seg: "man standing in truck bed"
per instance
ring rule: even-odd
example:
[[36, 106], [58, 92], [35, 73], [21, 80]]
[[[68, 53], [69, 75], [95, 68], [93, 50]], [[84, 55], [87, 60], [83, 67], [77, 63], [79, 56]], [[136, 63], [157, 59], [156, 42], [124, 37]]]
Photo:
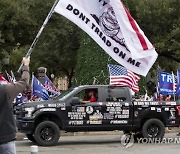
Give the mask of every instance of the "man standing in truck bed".
[[16, 152], [15, 143], [14, 141], [16, 137], [16, 128], [15, 119], [14, 119], [12, 103], [15, 97], [25, 89], [29, 82], [29, 66], [30, 58], [23, 58], [22, 62], [24, 66], [23, 65], [22, 72], [21, 80], [15, 83], [9, 83], [4, 85], [0, 84], [0, 154], [15, 154]]

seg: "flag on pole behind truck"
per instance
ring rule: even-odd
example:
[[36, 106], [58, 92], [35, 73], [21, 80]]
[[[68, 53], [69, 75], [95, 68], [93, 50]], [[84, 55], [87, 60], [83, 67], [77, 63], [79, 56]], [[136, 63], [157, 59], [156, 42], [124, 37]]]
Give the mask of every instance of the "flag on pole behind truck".
[[152, 66], [157, 58], [157, 54], [153, 46], [144, 34], [136, 22], [132, 17], [120, 0], [104, 0], [100, 1], [94, 0], [89, 1], [87, 0], [60, 0], [55, 8], [55, 12], [56, 12], [64, 16], [76, 24], [96, 41], [113, 59], [130, 70], [136, 73], [141, 75], [146, 76], [149, 70]]
[[177, 77], [170, 73], [164, 72], [160, 71], [162, 72], [159, 72], [158, 78], [159, 86], [159, 93], [165, 95], [174, 95], [175, 93], [176, 86], [177, 82]]
[[122, 66], [109, 64], [108, 66], [109, 70], [110, 78], [110, 85], [117, 86], [127, 86], [135, 92], [139, 92], [139, 89], [138, 82], [140, 78], [139, 76], [128, 70], [124, 67]]
[[32, 77], [32, 95], [35, 96], [36, 96], [43, 99], [44, 100], [48, 100], [49, 99], [49, 95], [47, 90], [46, 89], [34, 75]]
[[59, 96], [60, 94], [60, 93], [57, 88], [56, 88], [52, 82], [45, 73], [44, 82], [43, 80], [43, 85], [47, 90], [48, 91], [52, 93], [54, 95]]

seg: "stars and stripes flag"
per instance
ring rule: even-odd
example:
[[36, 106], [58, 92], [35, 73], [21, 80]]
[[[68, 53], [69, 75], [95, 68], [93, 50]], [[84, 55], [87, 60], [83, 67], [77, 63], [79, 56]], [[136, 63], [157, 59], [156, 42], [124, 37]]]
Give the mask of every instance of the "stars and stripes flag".
[[16, 79], [12, 70], [11, 71], [11, 76], [6, 70], [6, 74], [8, 79], [10, 83], [15, 83], [16, 81]]
[[5, 70], [7, 78], [10, 83], [13, 83], [11, 75], [6, 71]]
[[[27, 98], [25, 94], [23, 93], [19, 93], [18, 96], [17, 95], [13, 102], [13, 103], [17, 104], [16, 105], [21, 103]], [[6, 70], [6, 74], [9, 82], [11, 83], [15, 83], [16, 81], [15, 75], [14, 74], [12, 70], [11, 71], [11, 76]]]
[[118, 65], [114, 65], [110, 64], [108, 65], [110, 76], [110, 85], [121, 86], [127, 86], [131, 88], [134, 92], [139, 92], [139, 89], [138, 82], [140, 78], [139, 76], [128, 70], [124, 67]]
[[14, 74], [12, 70], [11, 71], [12, 82], [16, 82], [16, 79]]

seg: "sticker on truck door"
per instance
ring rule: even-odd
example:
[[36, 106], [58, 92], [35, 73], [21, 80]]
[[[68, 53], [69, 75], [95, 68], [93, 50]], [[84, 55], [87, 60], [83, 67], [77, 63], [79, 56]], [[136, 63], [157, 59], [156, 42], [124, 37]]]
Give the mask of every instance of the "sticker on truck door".
[[86, 113], [88, 114], [92, 114], [94, 110], [92, 106], [87, 106], [86, 109]]

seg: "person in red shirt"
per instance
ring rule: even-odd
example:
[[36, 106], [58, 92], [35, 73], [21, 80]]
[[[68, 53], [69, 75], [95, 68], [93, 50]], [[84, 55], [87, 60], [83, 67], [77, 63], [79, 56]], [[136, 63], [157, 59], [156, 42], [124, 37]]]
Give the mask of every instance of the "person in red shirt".
[[158, 97], [156, 101], [161, 101], [159, 102], [164, 101], [165, 101], [164, 97], [161, 93], [159, 97]]
[[96, 102], [97, 100], [97, 98], [95, 96], [95, 92], [96, 91], [90, 90], [88, 94], [89, 95], [89, 99], [86, 101], [80, 101], [83, 103]]
[[171, 101], [171, 95], [167, 95], [165, 101]]

